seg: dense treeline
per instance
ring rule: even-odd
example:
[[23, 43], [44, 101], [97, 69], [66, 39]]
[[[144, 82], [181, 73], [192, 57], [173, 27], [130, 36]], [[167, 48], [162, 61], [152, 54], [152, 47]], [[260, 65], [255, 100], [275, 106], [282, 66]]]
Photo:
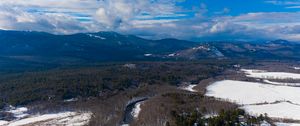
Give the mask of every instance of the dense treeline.
[[[134, 126], [139, 126], [144, 124], [156, 126], [160, 126], [168, 124], [170, 126], [176, 126], [181, 124], [188, 126], [187, 123], [194, 124], [197, 119], [207, 114], [217, 113], [222, 110], [233, 110], [239, 107], [234, 104], [227, 102], [223, 101], [219, 101], [211, 97], [207, 97], [200, 93], [192, 93], [179, 90], [174, 90], [170, 89], [164, 93], [159, 96], [154, 97], [148, 100], [141, 106], [142, 110], [139, 116], [139, 119], [131, 125]], [[190, 119], [189, 116], [191, 112], [198, 112], [194, 114], [197, 118]]]
[[199, 82], [200, 80], [217, 75], [227, 67], [231, 66], [235, 62], [227, 61], [218, 62], [204, 61], [199, 62], [147, 62], [132, 64], [118, 63], [102, 64], [98, 66], [88, 67], [80, 67], [68, 69], [55, 69], [46, 71], [22, 73], [21, 74], [3, 75], [0, 79], [0, 104], [8, 103], [14, 105], [27, 104], [36, 101], [56, 100], [60, 100], [78, 97], [96, 97], [105, 94], [105, 92], [110, 92], [122, 90], [138, 87], [142, 85], [151, 85], [155, 84], [159, 85], [163, 84], [176, 85], [183, 81]]
[[182, 114], [175, 113], [171, 114], [176, 118], [176, 125], [179, 126], [232, 126], [251, 125], [259, 125], [263, 122], [268, 120], [269, 118], [266, 116], [260, 115], [262, 116], [256, 117], [250, 116], [246, 114], [244, 110], [238, 109], [234, 109], [236, 110], [221, 110], [218, 115], [212, 115], [209, 117], [207, 117], [200, 112], [198, 111], [194, 111], [190, 113], [180, 113]]

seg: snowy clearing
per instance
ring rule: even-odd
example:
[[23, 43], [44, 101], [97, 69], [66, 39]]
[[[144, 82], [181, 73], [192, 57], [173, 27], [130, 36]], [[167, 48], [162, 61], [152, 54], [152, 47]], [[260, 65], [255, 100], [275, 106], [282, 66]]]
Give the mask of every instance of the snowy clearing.
[[9, 123], [10, 122], [6, 121], [0, 120], [0, 126], [2, 126]]
[[242, 69], [240, 70], [247, 74], [245, 75], [248, 77], [256, 78], [267, 79], [300, 79], [300, 74], [293, 73], [281, 72], [270, 72], [263, 70], [258, 70], [246, 69]]
[[198, 85], [186, 85], [188, 86], [184, 86], [180, 87], [180, 89], [192, 92], [197, 92], [197, 90], [192, 89]]
[[300, 120], [300, 107], [299, 105], [295, 105], [287, 102], [281, 102], [279, 103], [273, 104], [255, 105], [248, 105], [241, 107], [244, 109], [250, 114], [254, 116], [258, 116], [261, 114], [268, 113], [266, 114], [270, 117], [277, 118], [282, 118], [291, 119]]
[[300, 87], [281, 86], [275, 85], [265, 84], [253, 82], [249, 82], [229, 80], [222, 81], [218, 81], [207, 87], [207, 91], [206, 95], [215, 97], [234, 102], [238, 104], [243, 105], [241, 108], [246, 110], [250, 114], [256, 116], [267, 113], [269, 117], [300, 120], [300, 95], [296, 95], [300, 93]]
[[298, 70], [300, 70], [300, 67], [293, 67], [293, 69]]
[[296, 123], [286, 123], [276, 122], [275, 125], [278, 126], [300, 126], [300, 124]]
[[141, 104], [143, 103], [140, 102], [136, 104], [135, 105], [131, 113], [131, 114], [134, 118], [138, 118], [139, 115], [141, 110]]
[[279, 86], [264, 84], [252, 82], [237, 81], [229, 80], [225, 80], [223, 81], [216, 82], [211, 85], [207, 87], [207, 91], [206, 95], [231, 101], [240, 104], [252, 104], [265, 103], [270, 103], [278, 101], [290, 101], [294, 103], [300, 104], [300, 96], [296, 94], [300, 94], [300, 88], [298, 87]]
[[18, 119], [23, 118], [29, 115], [28, 113], [27, 115], [28, 108], [24, 107], [16, 107], [18, 108], [11, 106], [10, 105], [9, 110], [5, 111], [6, 112], [13, 114], [14, 117]]
[[263, 80], [263, 82], [270, 84], [276, 85], [287, 86], [300, 86], [300, 83], [291, 83], [277, 82], [267, 80]]
[[3, 126], [15, 126], [34, 125], [55, 125], [74, 126], [82, 126], [88, 124], [89, 121], [92, 115], [92, 113], [88, 112], [87, 113], [69, 112], [64, 112], [60, 113], [50, 114], [38, 115], [34, 115], [27, 118], [22, 119], [18, 120], [11, 121], [9, 122], [5, 121], [0, 121], [0, 123], [3, 122]]

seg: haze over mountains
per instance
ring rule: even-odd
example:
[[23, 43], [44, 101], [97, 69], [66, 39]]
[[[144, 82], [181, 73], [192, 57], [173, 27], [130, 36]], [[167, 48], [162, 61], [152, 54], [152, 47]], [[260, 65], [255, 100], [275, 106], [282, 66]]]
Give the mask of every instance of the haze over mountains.
[[70, 35], [57, 35], [41, 32], [9, 31], [2, 30], [0, 33], [0, 48], [1, 64], [7, 64], [23, 62], [56, 64], [82, 63], [87, 62], [116, 61], [145, 60], [192, 60], [210, 58], [234, 58], [257, 59], [284, 59], [295, 60], [300, 59], [300, 44], [282, 40], [263, 42], [240, 42], [236, 41], [202, 42], [195, 42], [173, 39], [151, 40], [141, 38], [131, 35], [124, 35], [114, 32], [82, 33]]

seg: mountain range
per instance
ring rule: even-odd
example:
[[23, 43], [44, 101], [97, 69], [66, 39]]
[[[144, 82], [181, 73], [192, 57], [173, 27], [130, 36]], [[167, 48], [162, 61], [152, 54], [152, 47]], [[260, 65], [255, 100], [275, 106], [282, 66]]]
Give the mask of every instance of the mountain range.
[[0, 66], [6, 65], [30, 63], [47, 64], [67, 64], [92, 62], [115, 61], [159, 60], [192, 60], [212, 58], [253, 59], [274, 60], [279, 59], [296, 60], [300, 60], [300, 44], [295, 42], [291, 42], [284, 40], [267, 41], [261, 42], [229, 41], [207, 42], [196, 42], [174, 39], [149, 40], [132, 35], [124, 35], [114, 32], [81, 33], [69, 35], [56, 35], [42, 32], [20, 31], [10, 31], [0, 30]]

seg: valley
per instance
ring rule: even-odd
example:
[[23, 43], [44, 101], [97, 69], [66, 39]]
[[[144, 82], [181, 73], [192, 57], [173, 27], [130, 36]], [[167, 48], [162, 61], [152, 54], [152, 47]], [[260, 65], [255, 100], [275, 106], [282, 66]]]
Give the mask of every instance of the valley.
[[[130, 35], [123, 35], [113, 32], [106, 32], [65, 35], [55, 35], [39, 32], [0, 31], [2, 38], [0, 45], [4, 50], [0, 50], [0, 121], [0, 125], [7, 126], [47, 125], [109, 126], [113, 125], [132, 126], [162, 126], [243, 125], [275, 125], [279, 124], [286, 125], [299, 123], [299, 97], [294, 94], [299, 94], [299, 52], [297, 48], [299, 44], [282, 40], [271, 41], [258, 43], [254, 42], [193, 42], [174, 39], [149, 40]], [[13, 35], [23, 39], [14, 39]], [[44, 41], [39, 41], [42, 36]], [[19, 109], [23, 110], [15, 113]]]
[[300, 0], [140, 0], [0, 0], [0, 126], [300, 126]]
[[[4, 108], [9, 105], [26, 107], [29, 111], [28, 115], [18, 118], [10, 117], [10, 111], [2, 111], [0, 115], [2, 119], [1, 123], [4, 125], [23, 124], [62, 124], [65, 122], [73, 122], [72, 118], [84, 117], [82, 121], [76, 121], [81, 125], [87, 124], [90, 125], [141, 125], [189, 125], [211, 123], [225, 123], [216, 120], [223, 113], [236, 113], [241, 117], [237, 122], [246, 124], [248, 123], [259, 124], [265, 122], [270, 124], [285, 123], [298, 123], [298, 96], [294, 95], [298, 93], [297, 80], [297, 76], [289, 76], [299, 74], [298, 70], [292, 69], [291, 64], [286, 63], [266, 62], [255, 62], [244, 60], [217, 60], [220, 62], [204, 60], [203, 61], [185, 62], [145, 62], [103, 63], [98, 65], [98, 67], [84, 66], [76, 69], [72, 68], [56, 69], [44, 71], [30, 72], [21, 75], [16, 73], [9, 74], [2, 78], [1, 90], [2, 104]], [[279, 65], [286, 70], [282, 71], [269, 72], [275, 65]], [[36, 120], [34, 122], [26, 121], [32, 119]], [[30, 87], [36, 88], [26, 88], [26, 84]], [[143, 97], [143, 101], [138, 99]], [[230, 114], [232, 117], [236, 114]]]

